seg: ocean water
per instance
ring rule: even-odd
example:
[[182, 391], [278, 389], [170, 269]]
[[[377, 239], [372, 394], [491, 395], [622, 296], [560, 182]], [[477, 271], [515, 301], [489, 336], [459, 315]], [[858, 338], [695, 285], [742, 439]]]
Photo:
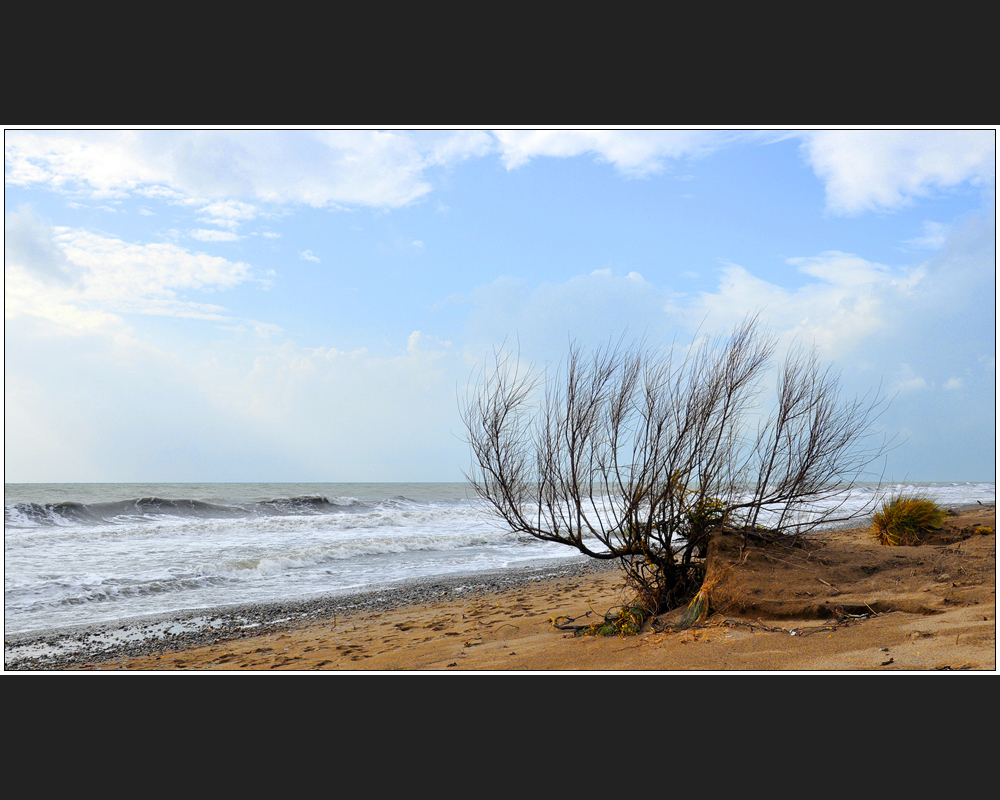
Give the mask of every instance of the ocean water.
[[[4, 627], [6, 635], [236, 604], [273, 602], [368, 590], [405, 580], [510, 569], [560, 558], [584, 558], [571, 548], [516, 535], [487, 513], [467, 483], [352, 484], [6, 484], [4, 540]], [[995, 483], [935, 483], [880, 487], [879, 494], [905, 488], [918, 491], [948, 507], [995, 503]], [[844, 499], [847, 512], [857, 515], [877, 497], [875, 486], [860, 486]]]

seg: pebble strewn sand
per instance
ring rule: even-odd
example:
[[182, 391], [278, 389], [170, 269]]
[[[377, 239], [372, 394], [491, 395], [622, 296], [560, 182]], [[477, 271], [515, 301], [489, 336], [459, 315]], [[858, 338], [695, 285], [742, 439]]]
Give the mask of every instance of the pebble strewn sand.
[[274, 604], [251, 604], [140, 618], [116, 622], [8, 636], [5, 640], [5, 670], [60, 670], [91, 666], [104, 662], [263, 636], [308, 624], [356, 618], [367, 613], [381, 614], [397, 609], [508, 592], [544, 581], [605, 573], [618, 574], [616, 562], [571, 559], [520, 569], [411, 582], [377, 590]]

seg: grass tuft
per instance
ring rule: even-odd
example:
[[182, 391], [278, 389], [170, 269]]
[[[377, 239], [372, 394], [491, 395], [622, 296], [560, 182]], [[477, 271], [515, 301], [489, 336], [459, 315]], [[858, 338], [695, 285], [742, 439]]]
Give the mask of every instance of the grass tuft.
[[934, 502], [921, 497], [899, 495], [883, 502], [879, 510], [872, 517], [874, 536], [880, 544], [890, 546], [910, 546], [920, 544], [929, 533], [941, 528], [947, 512]]

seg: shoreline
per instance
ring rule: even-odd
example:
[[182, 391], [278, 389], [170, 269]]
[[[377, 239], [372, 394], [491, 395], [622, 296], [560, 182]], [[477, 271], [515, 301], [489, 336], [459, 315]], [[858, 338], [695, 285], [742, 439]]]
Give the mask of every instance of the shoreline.
[[[868, 527], [818, 531], [796, 549], [775, 546], [739, 551], [737, 537], [720, 537], [710, 558], [711, 616], [693, 627], [675, 630], [677, 609], [633, 637], [580, 637], [555, 623], [592, 623], [624, 600], [618, 562], [574, 558], [508, 570], [418, 580], [356, 592], [279, 603], [230, 606], [8, 637], [5, 643], [5, 670], [76, 670], [511, 671], [748, 671], [967, 670], [979, 673], [996, 670], [995, 506], [975, 505], [961, 510], [951, 507], [945, 527], [919, 547], [884, 547], [875, 543]], [[49, 649], [49, 655], [30, 652], [32, 647]], [[60, 646], [78, 648], [72, 652], [56, 652]]]
[[416, 579], [361, 590], [265, 603], [243, 603], [130, 617], [109, 621], [7, 634], [4, 638], [4, 670], [60, 670], [127, 657], [138, 657], [176, 648], [197, 647], [215, 642], [271, 634], [297, 626], [369, 612], [380, 613], [449, 599], [507, 593], [540, 581], [618, 571], [616, 560], [600, 561], [582, 556], [548, 560], [528, 566], [477, 573], [464, 573]]

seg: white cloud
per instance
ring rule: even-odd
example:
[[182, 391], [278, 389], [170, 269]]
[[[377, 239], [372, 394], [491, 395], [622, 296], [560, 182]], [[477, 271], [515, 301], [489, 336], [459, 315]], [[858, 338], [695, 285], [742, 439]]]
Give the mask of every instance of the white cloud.
[[190, 232], [190, 236], [195, 239], [202, 241], [237, 241], [240, 237], [236, 234], [231, 232], [206, 229], [197, 229]]
[[924, 221], [922, 225], [922, 235], [905, 241], [904, 244], [921, 249], [938, 249], [944, 245], [950, 230], [949, 226], [944, 224], [931, 221]]
[[299, 255], [300, 259], [309, 261], [317, 263], [320, 263], [320, 259], [309, 250], [299, 251]]
[[206, 216], [199, 219], [204, 222], [222, 227], [235, 228], [241, 223], [252, 219], [259, 213], [255, 205], [234, 200], [212, 202], [199, 209]]
[[826, 251], [818, 256], [789, 258], [787, 262], [795, 266], [803, 273], [819, 278], [825, 282], [839, 287], [855, 289], [861, 286], [870, 286], [883, 281], [889, 277], [889, 269], [883, 265], [871, 263], [855, 255], [838, 251]]
[[669, 160], [704, 156], [734, 140], [739, 135], [732, 132], [696, 130], [506, 130], [493, 132], [498, 141], [502, 161], [508, 170], [523, 166], [533, 158], [545, 156], [562, 158], [593, 154], [598, 161], [612, 164], [619, 172], [630, 177], [643, 177], [663, 172]]
[[[120, 325], [119, 313], [139, 313], [191, 317], [221, 320], [227, 318], [224, 308], [183, 298], [178, 294], [190, 291], [212, 291], [232, 288], [252, 277], [250, 265], [188, 250], [171, 243], [136, 244], [88, 231], [63, 227], [50, 228], [38, 222], [27, 208], [5, 219], [5, 312], [8, 318], [25, 317], [49, 319], [63, 328], [87, 329]], [[61, 279], [53, 285], [53, 277]]]
[[909, 364], [900, 364], [899, 368], [896, 372], [890, 385], [891, 390], [903, 394], [924, 389], [929, 388], [927, 381], [921, 376], [916, 374]]
[[[459, 130], [435, 135], [425, 147], [428, 151], [428, 159], [431, 163], [448, 166], [452, 165], [473, 157], [482, 157], [493, 151], [496, 146], [496, 141], [488, 132], [480, 130]], [[424, 137], [418, 135], [418, 142]]]
[[650, 282], [635, 271], [618, 276], [608, 267], [558, 283], [545, 283], [532, 288], [524, 282], [506, 277], [449, 300], [471, 304], [466, 326], [467, 340], [474, 351], [516, 336], [529, 359], [559, 359], [572, 336], [592, 345], [628, 331], [627, 335], [665, 341], [699, 331], [727, 332], [748, 314], [759, 312], [767, 325], [781, 335], [780, 350], [797, 340], [807, 346], [816, 345], [823, 360], [835, 360], [852, 353], [866, 363], [898, 333], [917, 324], [932, 291], [925, 266], [898, 268], [872, 262], [854, 254], [830, 251], [814, 256], [787, 260], [812, 280], [797, 288], [787, 288], [757, 276], [738, 264], [722, 263], [716, 290], [692, 295], [673, 293]]
[[136, 244], [78, 229], [56, 228], [55, 240], [68, 259], [84, 273], [83, 281], [88, 293], [110, 302], [124, 300], [135, 302], [147, 297], [173, 297], [176, 291], [187, 289], [222, 289], [231, 288], [251, 277], [251, 269], [248, 264], [202, 253], [193, 253], [179, 246], [167, 243]]
[[74, 270], [64, 254], [54, 241], [51, 228], [35, 219], [29, 206], [22, 206], [18, 211], [5, 216], [4, 235], [5, 267], [18, 266], [39, 277], [64, 281], [70, 278]]
[[5, 131], [5, 182], [12, 186], [44, 185], [57, 190], [99, 197], [123, 197], [136, 194], [184, 204], [197, 203], [211, 223], [230, 228], [259, 214], [258, 203], [295, 204], [334, 208], [354, 205], [399, 208], [424, 197], [432, 188], [423, 175], [430, 166], [446, 165], [491, 151], [494, 139], [481, 131], [422, 134], [365, 130], [221, 131], [80, 131], [43, 132], [12, 130]]
[[418, 330], [411, 333], [407, 341], [407, 353], [412, 356], [419, 355], [426, 357], [432, 362], [442, 357], [447, 349], [451, 347], [451, 341], [443, 341], [435, 337], [425, 334]]
[[160, 148], [147, 146], [143, 142], [152, 142], [151, 132], [113, 131], [75, 131], [43, 132], [8, 130], [5, 134], [5, 184], [20, 186], [45, 184], [54, 189], [71, 190], [83, 188], [94, 197], [122, 197], [141, 186], [154, 186], [171, 182], [171, 169], [169, 160], [156, 151]]
[[[921, 469], [928, 474], [968, 474], [969, 454], [960, 443], [972, 436], [992, 443], [991, 419], [995, 418], [995, 377], [990, 353], [995, 329], [995, 225], [987, 216], [971, 215], [952, 224], [943, 243], [926, 262], [899, 266], [881, 265], [855, 255], [833, 251], [793, 261], [812, 280], [799, 287], [780, 286], [757, 277], [738, 265], [725, 265], [718, 289], [700, 295], [693, 304], [682, 306], [688, 324], [700, 323], [708, 331], [724, 331], [747, 312], [760, 310], [762, 318], [779, 336], [779, 354], [793, 339], [807, 346], [816, 344], [821, 361], [841, 371], [845, 397], [879, 391], [893, 398], [881, 422], [892, 433], [908, 429], [920, 431], [890, 458], [897, 475]], [[979, 468], [988, 476], [992, 468], [986, 459]]]
[[[55, 336], [77, 336], [90, 333], [102, 333], [114, 338], [129, 331], [123, 320], [119, 315], [97, 308], [90, 308], [81, 303], [80, 293], [69, 286], [54, 286], [41, 282], [37, 277], [18, 265], [6, 265], [5, 270], [5, 318], [8, 323], [26, 319], [43, 322], [42, 335], [48, 338]], [[15, 330], [11, 329], [7, 334], [12, 341], [16, 339]], [[26, 339], [21, 339], [21, 348], [25, 347]]]
[[914, 198], [928, 196], [937, 191], [949, 190], [964, 183], [985, 187], [995, 182], [995, 133], [991, 130], [824, 130], [803, 134], [802, 150], [806, 159], [826, 186], [827, 211], [840, 215], [853, 215], [868, 211], [890, 211], [912, 203]]
[[810, 132], [694, 130], [590, 130], [406, 131], [334, 130], [238, 131], [5, 131], [5, 181], [12, 186], [44, 185], [57, 190], [105, 198], [121, 198], [134, 194], [180, 203], [199, 203], [209, 223], [230, 228], [259, 214], [259, 204], [305, 204], [319, 208], [358, 206], [397, 208], [418, 201], [432, 191], [427, 170], [496, 152], [509, 170], [542, 156], [564, 158], [589, 155], [632, 178], [663, 173], [673, 160], [702, 157], [737, 140], [764, 144], [799, 135], [805, 158], [826, 186], [828, 211], [851, 215], [870, 210], [893, 210], [919, 197], [967, 183], [986, 188], [995, 180], [995, 143], [993, 130], [831, 130]]
[[815, 256], [786, 259], [802, 273], [816, 279], [794, 289], [788, 289], [753, 275], [740, 265], [725, 262], [720, 271], [720, 283], [715, 291], [701, 293], [693, 303], [685, 308], [689, 324], [700, 321], [709, 330], [727, 330], [748, 313], [760, 311], [774, 329], [782, 332], [787, 344], [794, 338], [816, 345], [825, 359], [836, 359], [857, 350], [861, 343], [913, 325], [913, 311], [925, 302], [930, 290], [928, 271], [924, 266], [892, 268], [841, 251], [828, 251]]

